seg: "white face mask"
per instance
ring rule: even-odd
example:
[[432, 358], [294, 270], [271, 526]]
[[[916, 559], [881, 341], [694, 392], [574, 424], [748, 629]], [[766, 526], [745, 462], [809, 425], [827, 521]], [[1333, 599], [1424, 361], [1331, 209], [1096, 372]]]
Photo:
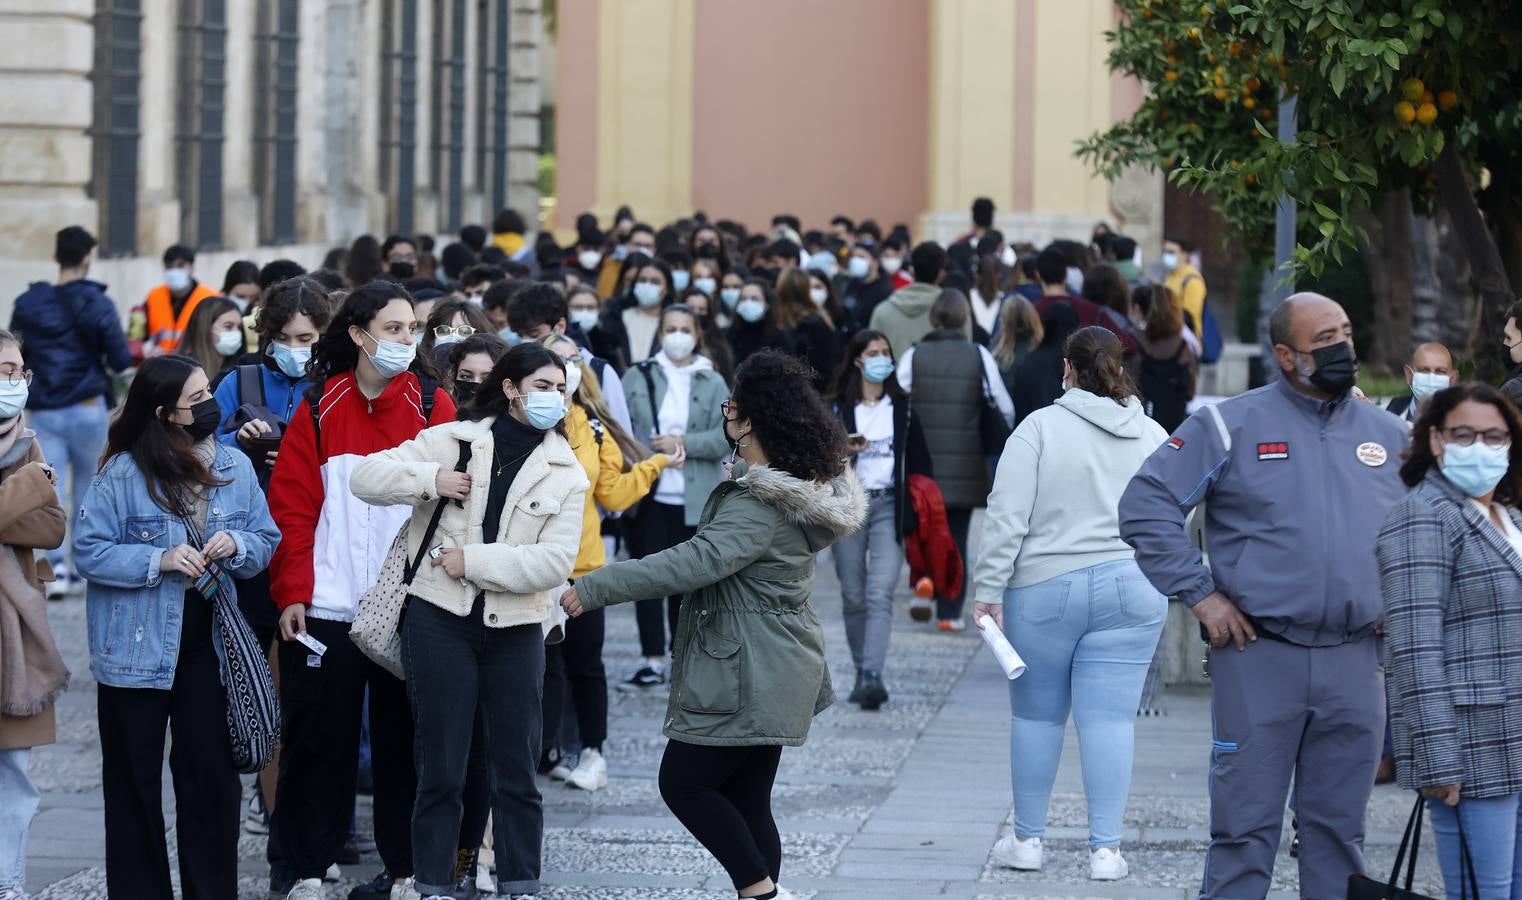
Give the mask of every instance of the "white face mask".
[[1162, 265], [1166, 270], [1171, 271], [1179, 267], [1179, 258], [1177, 254], [1169, 252], [1165, 252], [1161, 256], [1160, 260]]
[[1017, 256], [1013, 248], [1006, 244], [1000, 255], [1000, 262], [1004, 267], [1012, 269], [1017, 264]]
[[1412, 375], [1411, 388], [1413, 395], [1418, 402], [1424, 403], [1438, 392], [1450, 387], [1450, 379], [1448, 375], [1436, 373], [1416, 372]]
[[20, 415], [26, 406], [29, 395], [29, 384], [23, 380], [12, 383], [6, 376], [0, 376], [0, 421], [8, 421]]
[[828, 292], [823, 288], [816, 287], [810, 289], [810, 298], [814, 304], [821, 306], [827, 302], [828, 298]]
[[662, 349], [668, 359], [675, 361], [682, 361], [690, 358], [696, 346], [696, 339], [694, 335], [683, 332], [669, 332], [662, 336]]
[[602, 259], [602, 255], [598, 251], [592, 250], [583, 250], [578, 255], [578, 262], [581, 267], [586, 270], [593, 270], [597, 268]]
[[165, 270], [164, 276], [166, 284], [173, 293], [180, 293], [189, 289], [192, 279], [189, 269], [175, 267]]
[[241, 329], [230, 331], [218, 332], [216, 339], [216, 349], [221, 356], [231, 356], [242, 350], [245, 345], [245, 340]]
[[569, 311], [569, 317], [572, 323], [578, 326], [583, 332], [587, 332], [593, 329], [598, 323], [599, 317], [597, 310], [579, 309]]
[[891, 276], [897, 274], [902, 265], [902, 258], [891, 256], [885, 256], [880, 259], [880, 265], [883, 271]]
[[852, 278], [859, 279], [865, 278], [870, 270], [870, 262], [867, 257], [859, 256], [852, 256], [848, 262], [848, 272]]
[[580, 364], [569, 359], [566, 363], [566, 385], [565, 396], [568, 398], [574, 395], [581, 382], [582, 376], [582, 370]]

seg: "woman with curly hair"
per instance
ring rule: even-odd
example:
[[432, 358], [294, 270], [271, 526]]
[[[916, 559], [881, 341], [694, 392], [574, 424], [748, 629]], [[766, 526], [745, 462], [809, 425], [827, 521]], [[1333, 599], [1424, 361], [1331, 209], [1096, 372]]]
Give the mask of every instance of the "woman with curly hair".
[[783, 746], [803, 745], [812, 717], [833, 703], [821, 625], [810, 604], [815, 554], [863, 526], [867, 499], [846, 460], [846, 435], [830, 408], [812, 387], [813, 372], [803, 363], [776, 351], [761, 351], [740, 366], [730, 399], [724, 403], [725, 433], [733, 448], [731, 478], [713, 489], [694, 537], [662, 552], [589, 572], [561, 600], [572, 617], [631, 598], [678, 593], [684, 595], [676, 636], [672, 682], [665, 729], [668, 741], [658, 778], [662, 796], [677, 818], [724, 866], [741, 898], [790, 898], [777, 884], [782, 851], [769, 800]]

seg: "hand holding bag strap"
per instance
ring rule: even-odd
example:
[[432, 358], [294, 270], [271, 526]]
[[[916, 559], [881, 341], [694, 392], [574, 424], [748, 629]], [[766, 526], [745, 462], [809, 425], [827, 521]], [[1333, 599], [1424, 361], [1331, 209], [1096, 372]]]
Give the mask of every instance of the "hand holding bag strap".
[[[440, 497], [423, 535], [417, 553], [404, 572], [404, 584], [410, 585], [420, 567], [439, 524], [449, 498]], [[467, 440], [458, 439], [460, 448], [458, 460], [454, 468], [455, 472], [466, 473], [472, 454], [472, 446]]]

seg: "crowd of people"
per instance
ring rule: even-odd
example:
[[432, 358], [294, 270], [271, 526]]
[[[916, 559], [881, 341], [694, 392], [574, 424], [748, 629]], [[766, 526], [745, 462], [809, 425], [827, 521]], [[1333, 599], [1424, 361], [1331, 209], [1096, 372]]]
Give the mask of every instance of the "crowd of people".
[[[1348, 316], [1332, 299], [1296, 294], [1273, 314], [1276, 383], [1192, 412], [1197, 378], [1222, 343], [1191, 243], [1170, 238], [1156, 266], [1144, 266], [1135, 240], [1109, 230], [1040, 248], [1008, 242], [979, 198], [969, 232], [947, 246], [841, 216], [817, 232], [782, 214], [763, 233], [698, 214], [656, 229], [621, 209], [607, 231], [585, 213], [566, 247], [508, 210], [441, 247], [427, 237], [361, 237], [311, 271], [290, 260], [233, 263], [219, 292], [197, 278], [192, 247], [166, 249], [163, 280], [123, 322], [104, 285], [89, 279], [96, 241], [80, 226], [57, 233], [58, 280], [30, 285], [0, 341], [0, 592], [0, 849], [0, 898], [22, 897], [25, 832], [38, 798], [26, 774], [29, 749], [53, 740], [52, 708], [69, 677], [46, 622], [46, 601], [84, 591], [103, 765], [108, 889], [113, 896], [173, 897], [160, 793], [166, 728], [177, 807], [180, 885], [186, 899], [234, 896], [239, 828], [266, 835], [271, 897], [325, 900], [335, 869], [371, 847], [355, 829], [356, 793], [373, 794], [373, 846], [384, 867], [349, 900], [534, 896], [540, 889], [543, 778], [589, 792], [608, 786], [605, 607], [633, 601], [642, 661], [612, 687], [669, 694], [659, 791], [673, 813], [724, 867], [740, 897], [788, 897], [770, 795], [783, 748], [804, 743], [812, 718], [835, 701], [811, 594], [816, 556], [830, 550], [855, 675], [847, 701], [870, 713], [890, 702], [893, 598], [908, 585], [910, 619], [949, 635], [991, 618], [1031, 666], [1010, 690], [1014, 830], [991, 850], [997, 864], [1036, 871], [1068, 714], [1081, 737], [1093, 880], [1127, 877], [1120, 844], [1137, 714], [1151, 708], [1169, 599], [1191, 608], [1209, 644], [1215, 730], [1204, 898], [1265, 895], [1287, 800], [1297, 816], [1302, 893], [1330, 897], [1362, 871], [1363, 812], [1377, 776], [1429, 797], [1451, 898], [1471, 863], [1483, 897], [1510, 896], [1522, 827], [1522, 720], [1505, 713], [1522, 678], [1511, 642], [1522, 621], [1522, 420], [1512, 402], [1522, 388], [1463, 384], [1445, 347], [1419, 346], [1405, 372], [1411, 392], [1383, 410], [1361, 397]], [[1515, 363], [1522, 349], [1515, 308], [1503, 340]], [[967, 553], [975, 513], [985, 509], [978, 559]], [[246, 813], [239, 774], [258, 774]]]

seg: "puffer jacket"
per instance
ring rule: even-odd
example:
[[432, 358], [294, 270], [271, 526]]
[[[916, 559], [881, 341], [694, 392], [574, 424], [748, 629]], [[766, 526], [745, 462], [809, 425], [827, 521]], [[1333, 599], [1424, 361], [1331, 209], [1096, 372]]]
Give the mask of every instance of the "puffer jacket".
[[415, 558], [438, 499], [436, 482], [439, 472], [452, 470], [460, 458], [462, 440], [472, 446], [467, 472], [474, 486], [464, 505], [446, 502], [432, 545], [463, 550], [465, 562], [465, 584], [424, 561], [410, 585], [411, 594], [461, 618], [469, 614], [478, 591], [485, 594], [483, 615], [486, 626], [497, 628], [542, 623], [549, 618], [557, 589], [569, 579], [580, 546], [588, 479], [569, 443], [555, 431], [546, 432], [544, 441], [528, 455], [507, 493], [497, 535], [487, 540], [482, 533], [493, 466], [493, 418], [448, 423], [424, 430], [414, 439], [366, 457], [351, 471], [350, 488], [356, 498], [376, 506], [413, 505], [409, 528], [408, 559]]
[[25, 363], [34, 373], [27, 408], [46, 410], [64, 408], [109, 395], [110, 381], [105, 366], [119, 372], [131, 366], [133, 361], [115, 304], [105, 295], [106, 285], [83, 278], [60, 285], [36, 281], [16, 300], [9, 329], [21, 340]]
[[592, 610], [637, 597], [685, 594], [674, 639], [672, 683], [663, 733], [673, 740], [708, 746], [799, 746], [805, 742], [812, 718], [835, 701], [825, 660], [823, 630], [810, 602], [816, 553], [863, 526], [867, 501], [852, 469], [824, 484], [800, 479], [771, 466], [740, 466], [734, 479], [720, 484], [710, 496], [693, 539], [644, 558], [610, 565], [576, 581], [583, 609]]

